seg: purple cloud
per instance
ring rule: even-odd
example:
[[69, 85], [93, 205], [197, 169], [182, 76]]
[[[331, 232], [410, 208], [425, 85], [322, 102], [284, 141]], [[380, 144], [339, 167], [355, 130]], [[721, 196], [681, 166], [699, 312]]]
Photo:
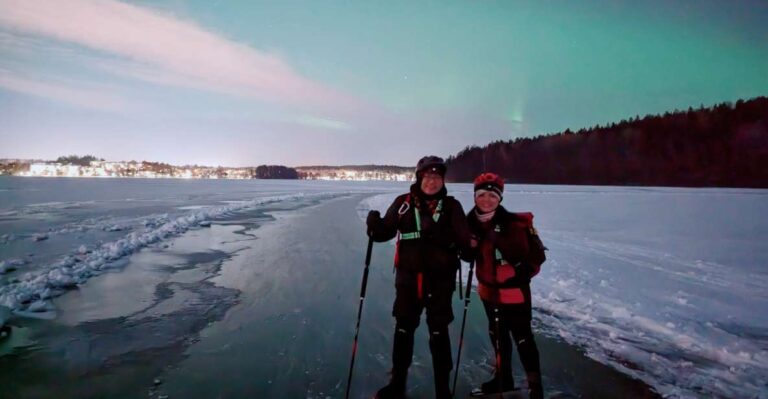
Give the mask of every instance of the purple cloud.
[[16, 0], [0, 0], [0, 26], [23, 34], [36, 35], [97, 50], [120, 59], [123, 64], [113, 64], [111, 70], [130, 77], [161, 84], [189, 87], [256, 98], [262, 100], [300, 108], [325, 109], [330, 112], [357, 106], [357, 100], [328, 86], [301, 76], [280, 58], [210, 32], [190, 21], [181, 20], [152, 9], [110, 0], [70, 0], [66, 1]]
[[7, 70], [0, 69], [0, 87], [9, 90], [34, 96], [57, 100], [66, 103], [78, 106], [109, 111], [120, 111], [126, 109], [126, 104], [121, 98], [108, 94], [108, 90], [82, 88], [59, 82], [46, 82], [15, 75]]

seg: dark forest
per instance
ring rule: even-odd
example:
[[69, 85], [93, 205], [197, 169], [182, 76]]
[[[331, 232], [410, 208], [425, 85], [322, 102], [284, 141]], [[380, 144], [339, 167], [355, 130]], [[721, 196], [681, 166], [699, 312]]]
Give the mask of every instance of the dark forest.
[[468, 182], [484, 170], [498, 173], [511, 183], [547, 184], [669, 186], [708, 187], [745, 187], [768, 188], [768, 97], [759, 97], [746, 101], [740, 100], [735, 103], [724, 103], [708, 108], [704, 107], [633, 118], [604, 126], [598, 126], [573, 132], [569, 130], [556, 134], [536, 137], [494, 142], [483, 147], [471, 146], [448, 158], [448, 182]]

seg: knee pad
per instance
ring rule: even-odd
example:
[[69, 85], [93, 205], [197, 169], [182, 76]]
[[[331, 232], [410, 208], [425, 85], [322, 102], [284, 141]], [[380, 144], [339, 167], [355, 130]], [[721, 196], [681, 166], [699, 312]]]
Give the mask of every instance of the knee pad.
[[533, 333], [529, 327], [519, 327], [517, 328], [513, 328], [511, 332], [514, 339], [517, 345], [522, 345], [533, 340]]
[[434, 339], [432, 338], [438, 339], [442, 337], [448, 337], [449, 335], [447, 326], [443, 327], [436, 328], [430, 327], [429, 329], [430, 339]]
[[398, 334], [413, 335], [415, 331], [418, 326], [418, 322], [414, 324], [415, 323], [401, 322], [397, 322], [395, 330], [395, 333]]

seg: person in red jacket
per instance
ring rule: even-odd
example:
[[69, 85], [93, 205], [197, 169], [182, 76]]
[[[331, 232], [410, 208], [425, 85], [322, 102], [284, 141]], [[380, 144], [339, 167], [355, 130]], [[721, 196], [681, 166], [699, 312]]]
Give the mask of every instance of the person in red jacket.
[[468, 214], [468, 222], [474, 238], [476, 270], [478, 293], [483, 303], [489, 324], [489, 334], [496, 353], [496, 369], [493, 378], [474, 390], [473, 395], [484, 395], [514, 390], [514, 382], [512, 374], [512, 338], [516, 345], [526, 373], [530, 398], [535, 399], [543, 397], [538, 349], [534, 339], [531, 327], [532, 314], [530, 280], [538, 271], [540, 265], [532, 250], [534, 245], [529, 238], [529, 228], [532, 232], [532, 215], [509, 213], [501, 204], [504, 187], [503, 179], [492, 173], [483, 173], [474, 180], [475, 206]]

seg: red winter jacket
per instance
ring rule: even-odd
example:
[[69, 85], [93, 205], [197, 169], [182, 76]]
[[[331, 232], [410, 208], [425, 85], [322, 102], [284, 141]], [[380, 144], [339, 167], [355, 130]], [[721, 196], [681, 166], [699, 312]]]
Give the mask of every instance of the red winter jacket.
[[[471, 232], [478, 238], [478, 246], [475, 253], [476, 273], [478, 281], [478, 292], [482, 299], [498, 303], [511, 304], [525, 303], [528, 299], [523, 289], [528, 287], [531, 277], [538, 273], [538, 265], [533, 265], [529, 258], [530, 254], [527, 229], [531, 222], [525, 218], [531, 214], [518, 214], [510, 213], [499, 205], [493, 218], [487, 222], [479, 222], [474, 207], [467, 216]], [[501, 255], [502, 261], [497, 260], [496, 252], [497, 248]]]

